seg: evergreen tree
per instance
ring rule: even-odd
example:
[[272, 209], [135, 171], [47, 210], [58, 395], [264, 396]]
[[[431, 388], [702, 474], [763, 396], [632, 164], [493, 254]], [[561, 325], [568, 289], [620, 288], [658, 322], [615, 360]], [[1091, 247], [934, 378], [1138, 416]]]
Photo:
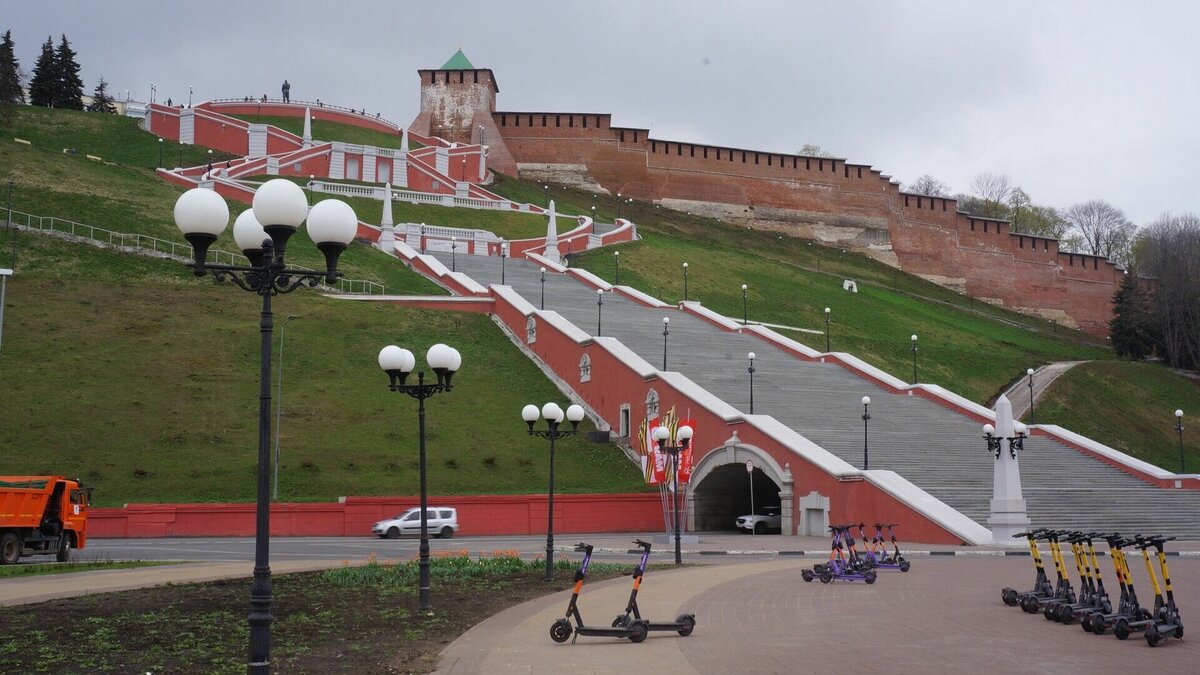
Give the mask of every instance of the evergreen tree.
[[30, 105], [52, 108], [55, 104], [55, 94], [57, 87], [57, 73], [55, 53], [52, 38], [48, 37], [46, 42], [42, 46], [41, 53], [37, 60], [32, 72], [30, 83]]
[[76, 55], [64, 33], [55, 55], [55, 69], [57, 76], [57, 83], [55, 99], [55, 107], [77, 110], [84, 110], [82, 101], [84, 86], [79, 74], [80, 68], [75, 59]]
[[11, 37], [11, 31], [6, 31], [0, 44], [0, 126], [8, 126], [14, 115], [14, 106], [25, 101], [19, 75], [19, 64], [15, 56], [14, 46]]
[[95, 112], [109, 114], [116, 114], [116, 108], [113, 104], [113, 98], [108, 94], [107, 89], [108, 84], [103, 77], [101, 77], [92, 94], [92, 101], [87, 108], [87, 112]]
[[1162, 353], [1163, 339], [1155, 311], [1149, 282], [1139, 278], [1135, 272], [1129, 272], [1123, 279], [1120, 287], [1114, 296], [1114, 315], [1110, 323], [1110, 337], [1112, 345], [1118, 355], [1137, 360], [1143, 359], [1156, 353]]

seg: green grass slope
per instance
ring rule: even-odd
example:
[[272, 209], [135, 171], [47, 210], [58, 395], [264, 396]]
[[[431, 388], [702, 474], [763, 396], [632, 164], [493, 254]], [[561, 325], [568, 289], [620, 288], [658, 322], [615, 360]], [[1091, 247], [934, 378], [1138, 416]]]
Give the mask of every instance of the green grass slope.
[[[44, 237], [22, 237], [18, 273], [9, 281], [0, 365], [0, 420], [0, 474], [71, 474], [96, 487], [96, 504], [113, 507], [127, 502], [252, 501], [255, 489], [260, 300], [234, 287], [196, 279], [178, 263], [122, 254]], [[439, 340], [460, 349], [464, 360], [453, 390], [427, 401], [429, 490], [434, 494], [539, 493], [545, 490], [548, 469], [546, 441], [529, 437], [519, 415], [524, 402], [566, 401], [486, 316], [404, 309], [391, 305], [333, 300], [304, 290], [275, 299], [277, 327], [288, 314], [298, 316], [285, 331], [280, 499], [290, 501], [327, 501], [343, 495], [415, 494], [418, 490], [416, 400], [389, 391], [375, 361], [379, 348], [392, 343], [410, 346], [423, 362], [423, 350]], [[564, 492], [637, 491], [643, 487], [638, 471], [615, 446], [590, 444], [577, 437], [559, 442], [555, 487]]]
[[1158, 364], [1106, 361], [1081, 364], [1069, 370], [1052, 384], [1035, 409], [1036, 422], [1058, 424], [1143, 460], [1172, 471], [1179, 470], [1179, 436], [1175, 428], [1174, 410], [1181, 409], [1185, 412], [1184, 448], [1187, 471], [1194, 473], [1200, 471], [1200, 381], [1181, 376]]
[[[398, 149], [401, 144], [401, 135], [397, 133], [389, 133], [328, 120], [318, 119], [312, 122], [311, 129], [313, 138], [320, 141], [339, 141], [351, 144], [371, 145], [386, 148]], [[299, 136], [303, 135], [303, 117], [263, 116], [238, 114], [229, 116], [249, 122], [269, 124]], [[409, 149], [415, 149], [424, 146], [410, 139]], [[320, 108], [313, 109], [319, 112]]]
[[[1113, 358], [1111, 352], [1083, 333], [980, 303], [870, 259], [801, 240], [635, 202], [623, 205], [621, 215], [637, 222], [642, 241], [621, 245], [621, 280], [670, 303], [682, 299], [682, 262], [689, 262], [689, 298], [728, 316], [742, 318], [741, 284], [747, 284], [749, 320], [824, 331], [824, 307], [831, 307], [830, 344], [834, 351], [846, 351], [908, 382], [912, 379], [911, 334], [919, 335], [918, 380], [935, 383], [981, 403], [990, 400], [1015, 376], [1029, 367], [1056, 360]], [[538, 185], [502, 177], [491, 189], [513, 199], [535, 199], [543, 191], [565, 208], [589, 212], [595, 202], [599, 219], [609, 220], [616, 215], [614, 199], [551, 185], [548, 191]], [[615, 280], [614, 248], [603, 248], [584, 253], [571, 262], [611, 282]], [[825, 349], [825, 335], [780, 329], [781, 333], [820, 351]], [[841, 288], [843, 279], [857, 279], [859, 293], [849, 293]]]

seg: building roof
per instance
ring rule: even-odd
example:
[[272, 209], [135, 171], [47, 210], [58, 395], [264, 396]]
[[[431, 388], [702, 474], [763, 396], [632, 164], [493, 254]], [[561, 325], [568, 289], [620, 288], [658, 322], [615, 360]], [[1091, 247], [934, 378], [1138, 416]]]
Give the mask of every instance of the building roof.
[[441, 70], [476, 70], [475, 66], [468, 59], [460, 47], [440, 69]]

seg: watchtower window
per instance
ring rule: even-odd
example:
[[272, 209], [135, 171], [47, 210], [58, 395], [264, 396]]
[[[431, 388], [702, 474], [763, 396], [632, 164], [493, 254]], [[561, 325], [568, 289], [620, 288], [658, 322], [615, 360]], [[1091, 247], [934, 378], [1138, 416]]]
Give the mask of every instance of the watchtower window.
[[820, 159], [818, 162], [819, 167], [818, 169], [819, 171], [823, 171], [823, 159]]
[[543, 127], [549, 126], [548, 125], [548, 116], [546, 115], [542, 115], [541, 123]]
[[754, 162], [756, 166], [757, 164], [758, 166], [760, 157], [758, 152], [754, 153]]
[[472, 71], [473, 73], [473, 82], [477, 84], [478, 84], [479, 79], [478, 78], [478, 71]]
[[747, 161], [747, 155], [745, 151], [741, 151], [741, 159], [742, 163], [746, 163]]
[[588, 129], [588, 118], [585, 114], [582, 117], [582, 127], [586, 129], [587, 127]]
[[695, 146], [690, 144], [689, 148], [691, 157], [695, 157]]
[[681, 156], [682, 154], [682, 144], [677, 143], [676, 146], [677, 152], [677, 156]]
[[708, 158], [708, 148], [706, 147], [704, 148], [703, 149], [703, 158], [706, 159]]
[[625, 139], [625, 133], [622, 129], [619, 133], [619, 141], [624, 143]]
[[465, 74], [463, 71], [459, 71], [459, 82], [460, 84], [465, 82]]
[[573, 115], [568, 115], [568, 125], [569, 127], [573, 127], [574, 117]]
[[560, 128], [561, 124], [561, 116], [559, 115], [555, 115], [555, 126]]

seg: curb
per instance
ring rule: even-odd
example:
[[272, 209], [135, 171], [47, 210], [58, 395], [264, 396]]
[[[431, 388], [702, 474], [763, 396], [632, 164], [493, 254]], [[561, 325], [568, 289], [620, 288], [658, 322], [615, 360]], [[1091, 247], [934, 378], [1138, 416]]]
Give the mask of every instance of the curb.
[[[809, 557], [828, 557], [828, 549], [813, 551], [789, 550], [700, 550], [682, 549], [680, 554], [687, 555], [712, 556], [764, 556]], [[1031, 557], [1030, 551], [976, 550], [905, 550], [900, 552], [906, 557], [956, 557], [971, 558], [994, 557]], [[607, 548], [595, 547], [592, 554], [642, 554], [642, 549]], [[1190, 558], [1200, 558], [1200, 551], [1169, 551], [1164, 554], [1169, 557]], [[650, 552], [652, 557], [673, 557], [673, 550], [660, 550]], [[555, 547], [556, 552], [575, 553], [574, 547]], [[1096, 551], [1096, 557], [1109, 557], [1108, 551]], [[1063, 551], [1063, 557], [1073, 557], [1073, 552]]]

